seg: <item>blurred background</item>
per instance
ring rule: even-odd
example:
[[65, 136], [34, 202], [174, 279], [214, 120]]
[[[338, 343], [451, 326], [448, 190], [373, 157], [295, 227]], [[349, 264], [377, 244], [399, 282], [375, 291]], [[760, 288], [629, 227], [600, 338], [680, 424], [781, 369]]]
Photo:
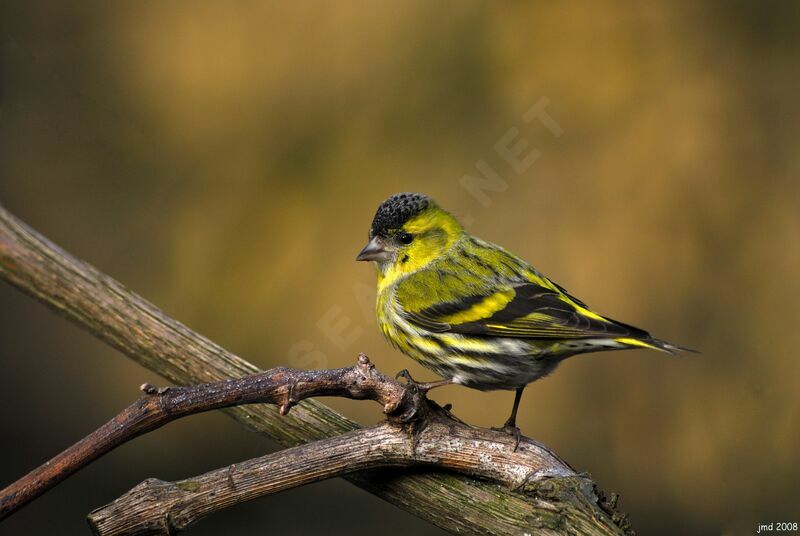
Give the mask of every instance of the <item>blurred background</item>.
[[[0, 204], [69, 251], [93, 264], [185, 323], [259, 366], [341, 367], [363, 350], [386, 373], [408, 367], [417, 379], [435, 378], [383, 342], [373, 318], [375, 269], [355, 261], [377, 204], [396, 191], [423, 191], [463, 218], [471, 232], [513, 250], [599, 311], [650, 330], [659, 337], [702, 350], [701, 357], [673, 358], [643, 350], [577, 357], [526, 391], [519, 418], [523, 433], [543, 441], [621, 500], [640, 534], [752, 534], [758, 523], [800, 520], [799, 292], [800, 288], [800, 104], [800, 16], [793, 2], [664, 2], [628, 3], [329, 2], [3, 2], [0, 6]], [[161, 380], [9, 286], [0, 284], [0, 485], [12, 481], [99, 425], [135, 398], [140, 382]], [[87, 534], [84, 515], [148, 477], [182, 478], [268, 452], [276, 447], [217, 413], [186, 419], [116, 450], [0, 525], [0, 534]], [[197, 535], [277, 532], [371, 534], [379, 521], [385, 533], [442, 534], [438, 530], [341, 481], [332, 481], [252, 502], [211, 517], [190, 532]], [[508, 392], [482, 393], [455, 386], [434, 391], [433, 399], [452, 403], [458, 417], [482, 426], [502, 424], [514, 396]], [[329, 399], [330, 404], [365, 425], [382, 418], [376, 404]]]

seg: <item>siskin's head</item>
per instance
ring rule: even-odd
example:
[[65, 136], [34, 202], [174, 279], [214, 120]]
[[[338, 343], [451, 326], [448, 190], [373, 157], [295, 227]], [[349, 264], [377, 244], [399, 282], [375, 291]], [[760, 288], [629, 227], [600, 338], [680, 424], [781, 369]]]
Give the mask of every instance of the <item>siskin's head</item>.
[[400, 193], [391, 196], [378, 207], [369, 232], [369, 242], [356, 258], [360, 261], [375, 261], [384, 276], [392, 272], [398, 275], [415, 271], [443, 254], [463, 233], [463, 229], [453, 216], [443, 210], [429, 197], [419, 193]]

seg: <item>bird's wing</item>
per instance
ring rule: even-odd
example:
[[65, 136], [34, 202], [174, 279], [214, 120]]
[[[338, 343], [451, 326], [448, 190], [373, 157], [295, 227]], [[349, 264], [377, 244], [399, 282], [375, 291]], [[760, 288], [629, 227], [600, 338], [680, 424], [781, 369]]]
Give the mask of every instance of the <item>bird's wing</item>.
[[479, 294], [465, 296], [455, 300], [430, 306], [416, 311], [404, 310], [408, 320], [424, 329], [435, 332], [447, 332], [483, 336], [547, 339], [613, 338], [650, 339], [649, 334], [643, 330], [606, 318], [591, 311], [583, 303], [569, 295], [559, 286], [552, 284], [553, 289], [536, 282], [515, 283], [505, 286], [499, 284]]

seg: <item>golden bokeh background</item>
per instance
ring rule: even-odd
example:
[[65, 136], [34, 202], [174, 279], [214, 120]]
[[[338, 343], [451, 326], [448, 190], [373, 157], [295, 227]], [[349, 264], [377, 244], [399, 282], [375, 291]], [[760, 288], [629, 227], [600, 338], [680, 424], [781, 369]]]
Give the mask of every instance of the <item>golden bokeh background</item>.
[[[336, 367], [349, 365], [362, 350], [386, 373], [408, 367], [416, 378], [434, 378], [381, 340], [372, 313], [374, 269], [354, 262], [377, 204], [395, 191], [424, 191], [469, 222], [469, 231], [513, 250], [602, 313], [649, 329], [659, 337], [703, 350], [700, 357], [674, 358], [642, 350], [574, 358], [526, 392], [521, 409], [522, 431], [550, 445], [578, 469], [590, 472], [605, 490], [622, 493], [621, 506], [641, 534], [752, 534], [758, 523], [800, 520], [800, 358], [800, 278], [800, 104], [800, 15], [794, 2], [663, 2], [615, 2], [215, 2], [211, 1], [39, 3], [3, 2], [0, 8], [0, 203], [60, 245], [118, 279], [185, 323], [259, 366]], [[139, 383], [160, 380], [4, 284], [0, 288], [0, 446], [0, 484], [9, 482], [88, 432], [136, 397]], [[181, 478], [270, 451], [275, 446], [217, 414], [189, 418], [122, 447], [0, 525], [1, 534], [86, 534], [85, 514], [148, 477]], [[231, 509], [199, 524], [191, 534], [261, 534], [268, 532], [372, 534], [378, 522], [386, 533], [438, 534], [442, 532], [340, 481], [319, 484]], [[506, 418], [513, 395], [447, 387], [433, 394], [471, 424], [498, 425]], [[330, 404], [366, 425], [381, 418], [375, 404], [334, 400]], [[500, 153], [519, 142], [533, 161], [516, 168]], [[497, 175], [487, 190], [467, 187], [488, 166]]]

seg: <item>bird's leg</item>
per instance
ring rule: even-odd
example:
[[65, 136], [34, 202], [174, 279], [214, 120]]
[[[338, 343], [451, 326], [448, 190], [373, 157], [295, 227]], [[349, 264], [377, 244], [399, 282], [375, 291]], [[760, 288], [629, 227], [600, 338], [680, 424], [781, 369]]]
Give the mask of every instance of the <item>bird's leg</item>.
[[494, 430], [503, 431], [512, 435], [515, 439], [514, 452], [516, 451], [519, 445], [521, 437], [521, 433], [519, 427], [516, 426], [516, 418], [518, 409], [525, 386], [516, 389], [515, 397], [511, 414], [502, 428], [493, 428]]
[[450, 379], [445, 379], [429, 382], [416, 382], [405, 368], [396, 375], [396, 378], [404, 378], [409, 385], [412, 385], [425, 395], [430, 390], [434, 388], [452, 384], [454, 380]]
[[516, 418], [518, 409], [521, 399], [522, 394], [524, 390], [524, 385], [523, 387], [517, 388], [515, 393], [515, 397], [511, 414], [504, 425], [504, 428], [516, 428]]

